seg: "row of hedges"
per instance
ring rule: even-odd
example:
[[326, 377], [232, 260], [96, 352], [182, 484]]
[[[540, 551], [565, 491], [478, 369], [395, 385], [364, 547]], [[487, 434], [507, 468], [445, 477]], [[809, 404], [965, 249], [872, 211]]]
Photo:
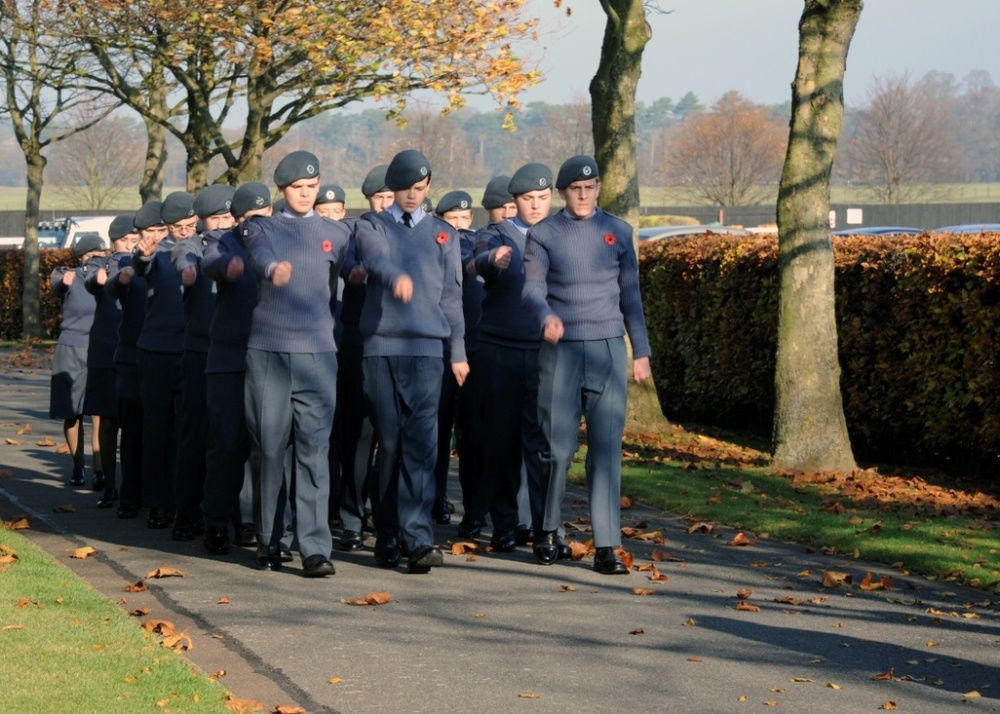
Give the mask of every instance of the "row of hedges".
[[[925, 234], [912, 237], [834, 239], [838, 335], [845, 413], [856, 456], [928, 461], [961, 456], [981, 464], [998, 456], [1000, 442], [1000, 235]], [[778, 304], [777, 238], [773, 237], [708, 237], [663, 241], [641, 249], [640, 276], [653, 352], [653, 372], [664, 413], [670, 419], [744, 428], [770, 436], [774, 403], [774, 367]]]
[[[22, 335], [22, 303], [21, 299], [23, 282], [24, 250], [0, 250], [0, 340], [19, 339]], [[57, 336], [61, 317], [61, 303], [50, 290], [50, 274], [55, 267], [75, 265], [77, 262], [69, 249], [41, 249], [39, 263], [40, 298], [41, 304], [41, 320], [46, 333], [52, 336]]]

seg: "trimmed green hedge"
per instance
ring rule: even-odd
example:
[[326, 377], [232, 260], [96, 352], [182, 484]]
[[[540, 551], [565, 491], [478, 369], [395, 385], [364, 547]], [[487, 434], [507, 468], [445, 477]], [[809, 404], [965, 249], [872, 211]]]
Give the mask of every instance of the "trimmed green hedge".
[[[22, 294], [24, 259], [24, 250], [0, 250], [0, 339], [19, 339], [22, 334]], [[61, 319], [61, 301], [51, 292], [49, 279], [53, 269], [60, 266], [77, 265], [70, 249], [41, 249], [39, 263], [41, 318], [45, 331], [51, 336], [57, 336]]]
[[[996, 462], [1000, 440], [1000, 234], [976, 235], [926, 234], [910, 237], [855, 237], [834, 239], [838, 330], [845, 413], [856, 456], [934, 462], [961, 457], [963, 464]], [[769, 437], [774, 407], [774, 361], [778, 302], [776, 237], [704, 237], [661, 241], [641, 248], [640, 277], [653, 352], [653, 374], [666, 418], [747, 429]]]

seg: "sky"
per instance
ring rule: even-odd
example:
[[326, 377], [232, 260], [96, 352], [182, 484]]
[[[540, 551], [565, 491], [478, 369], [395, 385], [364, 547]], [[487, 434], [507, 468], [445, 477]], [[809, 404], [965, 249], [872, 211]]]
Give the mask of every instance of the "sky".
[[[706, 107], [731, 89], [759, 104], [778, 104], [789, 100], [798, 54], [798, 24], [804, 4], [802, 0], [658, 0], [658, 6], [668, 14], [649, 13], [652, 36], [643, 53], [643, 71], [636, 98], [649, 103], [665, 96], [676, 101], [691, 90]], [[866, 0], [849, 52], [844, 97], [848, 105], [862, 105], [874, 78], [909, 73], [915, 81], [931, 70], [951, 73], [960, 81], [973, 69], [984, 69], [1000, 85], [1000, 54], [996, 33], [1000, 32], [1000, 0]], [[597, 68], [605, 20], [598, 0], [563, 0], [562, 9], [555, 10], [553, 0], [525, 0], [526, 15], [540, 18], [540, 42], [526, 51], [547, 77], [540, 85], [520, 95], [523, 102], [567, 103], [581, 98], [588, 102], [588, 85]], [[567, 6], [573, 10], [569, 18], [564, 14]]]

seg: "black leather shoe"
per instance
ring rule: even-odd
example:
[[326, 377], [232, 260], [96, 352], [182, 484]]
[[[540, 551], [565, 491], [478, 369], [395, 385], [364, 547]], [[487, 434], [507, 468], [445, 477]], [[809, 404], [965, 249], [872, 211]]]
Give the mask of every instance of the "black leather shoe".
[[444, 563], [442, 551], [438, 548], [427, 545], [419, 546], [413, 550], [408, 559], [408, 572], [413, 573], [428, 573], [432, 567], [441, 567]]
[[92, 476], [91, 487], [93, 491], [100, 491], [104, 489], [106, 484], [106, 477], [103, 471], [95, 471]]
[[280, 553], [275, 550], [271, 550], [265, 545], [258, 545], [256, 553], [256, 565], [258, 569], [264, 570], [277, 571], [281, 569], [282, 565], [282, 561]]
[[211, 554], [225, 554], [229, 552], [230, 547], [230, 543], [228, 535], [228, 528], [221, 528], [213, 526], [209, 526], [206, 531], [204, 542], [204, 546], [207, 552]]
[[629, 570], [622, 561], [615, 555], [614, 548], [608, 547], [596, 548], [596, 551], [593, 567], [594, 571], [607, 575], [613, 575], [628, 574]]
[[154, 529], [161, 529], [169, 527], [172, 523], [173, 519], [162, 509], [156, 508], [151, 508], [147, 518], [147, 527]]
[[106, 486], [102, 495], [97, 504], [97, 508], [108, 508], [113, 507], [118, 500], [118, 490], [112, 486]]
[[193, 540], [199, 535], [204, 533], [204, 526], [200, 519], [196, 518], [178, 518], [173, 528], [172, 535], [172, 539], [176, 541], [188, 541]]
[[364, 542], [362, 534], [357, 531], [349, 530], [344, 530], [340, 539], [339, 544], [340, 549], [346, 551], [354, 551], [361, 550], [364, 546]]
[[[445, 498], [442, 497], [435, 500], [432, 510], [432, 517], [435, 523], [444, 525], [451, 523], [451, 513], [455, 507]], [[449, 506], [451, 510], [449, 512]]]
[[558, 557], [558, 534], [554, 531], [542, 531], [539, 536], [534, 539], [533, 548], [533, 552], [538, 562], [544, 565], [550, 565], [556, 561]]
[[335, 567], [331, 561], [321, 554], [315, 554], [306, 558], [303, 562], [303, 573], [305, 577], [317, 578], [335, 574]]
[[256, 531], [253, 523], [241, 523], [236, 526], [235, 531], [235, 543], [239, 546], [253, 546], [257, 544]]
[[532, 542], [533, 538], [532, 529], [524, 525], [518, 525], [515, 529], [514, 536], [517, 546], [525, 546]]
[[69, 480], [69, 485], [76, 487], [82, 486], [85, 484], [85, 480], [84, 469], [81, 469], [73, 471]]
[[117, 517], [121, 519], [133, 519], [138, 517], [140, 509], [136, 506], [123, 504], [119, 506], [117, 513]]
[[291, 549], [285, 546], [281, 546], [279, 549], [279, 554], [281, 562], [290, 562], [294, 560], [294, 556]]
[[557, 560], [567, 560], [572, 559], [572, 550], [565, 542], [562, 537], [557, 535], [556, 540], [557, 550]]
[[463, 518], [459, 524], [457, 530], [459, 538], [473, 539], [478, 538], [481, 533], [481, 527], [478, 521]]
[[506, 553], [515, 551], [517, 546], [514, 536], [507, 534], [502, 534], [498, 536], [494, 536], [491, 542], [491, 547], [493, 552]]
[[401, 554], [398, 538], [394, 537], [376, 538], [375, 551], [375, 558], [378, 564], [384, 568], [394, 568], [399, 565]]

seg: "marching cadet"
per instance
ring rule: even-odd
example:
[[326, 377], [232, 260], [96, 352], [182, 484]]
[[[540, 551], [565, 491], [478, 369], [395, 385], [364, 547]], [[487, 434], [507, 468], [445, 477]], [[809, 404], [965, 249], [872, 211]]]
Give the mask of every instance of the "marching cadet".
[[485, 189], [481, 204], [488, 213], [488, 225], [499, 223], [516, 215], [516, 208], [513, 197], [509, 193], [510, 176], [500, 175], [489, 180]]
[[627, 353], [623, 335], [627, 332], [634, 351], [633, 377], [637, 383], [650, 377], [649, 347], [639, 291], [637, 262], [630, 225], [596, 207], [600, 188], [599, 170], [592, 156], [575, 156], [562, 164], [555, 183], [565, 208], [530, 227], [525, 249], [523, 303], [543, 338], [538, 354], [539, 372], [538, 412], [545, 443], [541, 458], [542, 487], [546, 497], [541, 529], [536, 532], [533, 549], [539, 564], [552, 564], [559, 556], [558, 531], [567, 472], [578, 446], [577, 437], [581, 416], [586, 416], [588, 453], [586, 472], [596, 554], [593, 569], [602, 574], [628, 574], [628, 570], [614, 552], [620, 544], [620, 493], [621, 441], [625, 418]]
[[394, 205], [380, 213], [369, 213], [358, 220], [355, 231], [358, 251], [370, 279], [359, 326], [364, 336], [364, 388], [379, 445], [377, 460], [378, 481], [371, 494], [376, 530], [375, 560], [383, 567], [397, 567], [401, 556], [399, 533], [408, 552], [408, 570], [421, 574], [443, 564], [442, 551], [435, 546], [431, 510], [435, 499], [434, 472], [437, 437], [437, 414], [443, 367], [443, 340], [449, 340], [452, 375], [461, 386], [469, 372], [465, 354], [461, 296], [461, 254], [456, 232], [448, 223], [426, 213], [423, 206], [431, 181], [431, 167], [420, 151], [405, 150], [395, 155], [386, 172], [385, 185], [394, 192]]
[[334, 184], [328, 184], [320, 186], [314, 209], [319, 215], [334, 221], [342, 221], [346, 216], [346, 195], [344, 190], [341, 186]]

